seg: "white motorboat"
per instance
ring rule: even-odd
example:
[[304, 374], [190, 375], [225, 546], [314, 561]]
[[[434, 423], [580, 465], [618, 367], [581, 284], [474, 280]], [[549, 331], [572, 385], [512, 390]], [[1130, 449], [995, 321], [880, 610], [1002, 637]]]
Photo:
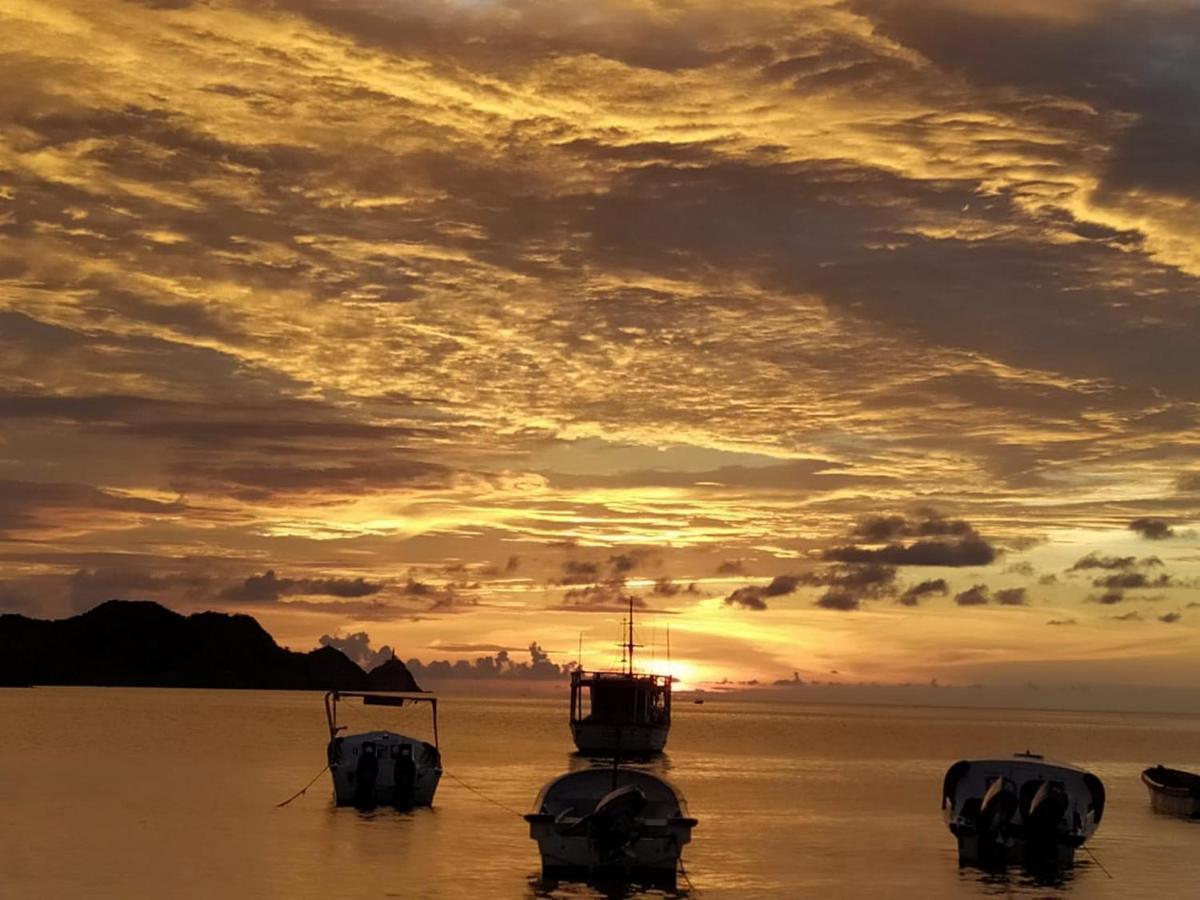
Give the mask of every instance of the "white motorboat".
[[942, 808], [945, 820], [958, 842], [960, 864], [1042, 863], [1071, 865], [1075, 852], [1096, 830], [1104, 813], [1105, 791], [1099, 777], [1073, 765], [1049, 761], [1029, 751], [1009, 757], [958, 761], [947, 771], [943, 786]]
[[545, 784], [538, 795], [532, 811], [524, 816], [530, 824], [530, 835], [538, 844], [545, 877], [583, 873], [590, 876], [611, 874], [673, 883], [683, 846], [688, 843], [697, 820], [690, 817], [682, 794], [666, 780], [641, 770], [615, 766], [611, 768], [593, 768], [567, 773]]
[[[327, 751], [336, 805], [365, 807], [392, 806], [403, 809], [431, 805], [442, 771], [437, 734], [437, 698], [426, 692], [363, 692], [331, 691], [325, 694], [325, 707], [330, 737]], [[429, 703], [432, 715], [433, 743], [391, 731], [372, 731], [343, 736], [339, 733], [347, 728], [337, 724], [337, 703], [348, 698], [361, 698], [364, 705], [401, 706], [417, 703]]]

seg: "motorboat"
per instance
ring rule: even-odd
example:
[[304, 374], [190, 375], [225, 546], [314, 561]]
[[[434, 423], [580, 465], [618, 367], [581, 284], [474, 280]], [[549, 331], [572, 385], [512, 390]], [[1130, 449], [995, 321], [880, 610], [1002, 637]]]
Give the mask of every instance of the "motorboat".
[[617, 875], [673, 884], [683, 846], [688, 843], [697, 820], [689, 815], [682, 792], [666, 780], [643, 770], [614, 765], [610, 768], [589, 768], [563, 774], [542, 786], [531, 812], [523, 816], [530, 825], [530, 836], [538, 843], [545, 878], [578, 874], [590, 876]]
[[622, 669], [618, 671], [587, 671], [576, 668], [570, 675], [570, 726], [577, 749], [584, 754], [604, 756], [643, 757], [660, 753], [666, 745], [671, 723], [671, 692], [673, 680], [672, 676], [636, 672], [634, 666], [633, 601], [631, 597], [627, 625], [627, 637], [623, 645]]
[[1149, 792], [1152, 808], [1157, 812], [1188, 818], [1200, 818], [1200, 775], [1159, 765], [1142, 771], [1141, 778]]
[[1010, 863], [1072, 865], [1075, 852], [1098, 828], [1105, 808], [1105, 791], [1099, 777], [1071, 764], [1044, 760], [1042, 756], [1027, 751], [1009, 757], [955, 762], [945, 774], [942, 796], [943, 816], [958, 842], [960, 864], [999, 865]]
[[[330, 737], [327, 751], [336, 804], [364, 808], [391, 806], [402, 809], [431, 805], [442, 771], [437, 732], [437, 698], [428, 692], [367, 692], [331, 691], [325, 694], [324, 702]], [[403, 734], [384, 730], [342, 735], [347, 726], [337, 724], [338, 702], [358, 698], [367, 706], [384, 706], [399, 707], [412, 704], [428, 704], [431, 710], [433, 743]]]

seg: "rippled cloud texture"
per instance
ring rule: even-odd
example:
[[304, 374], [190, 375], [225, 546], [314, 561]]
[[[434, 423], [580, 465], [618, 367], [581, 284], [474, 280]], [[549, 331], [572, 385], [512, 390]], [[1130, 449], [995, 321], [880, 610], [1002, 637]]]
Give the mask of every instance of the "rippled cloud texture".
[[455, 0], [9, 2], [0, 22], [0, 611], [64, 616], [116, 595], [251, 612], [295, 647], [368, 632], [406, 657], [475, 659], [444, 646], [544, 647], [559, 662], [605, 663], [631, 597], [659, 657], [669, 622], [679, 671], [690, 679], [803, 678], [1112, 681], [1196, 684], [1197, 630], [1200, 354], [1200, 9], [1188, 2], [893, 0], [788, 3], [498, 2]]

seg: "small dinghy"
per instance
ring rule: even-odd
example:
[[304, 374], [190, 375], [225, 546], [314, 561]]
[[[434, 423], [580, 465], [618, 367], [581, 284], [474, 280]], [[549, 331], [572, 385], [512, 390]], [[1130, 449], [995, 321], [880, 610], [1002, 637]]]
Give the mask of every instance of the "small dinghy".
[[1200, 818], [1200, 775], [1159, 765], [1143, 771], [1141, 777], [1149, 792], [1152, 807], [1156, 812], [1188, 818]]
[[[440, 753], [437, 744], [437, 700], [432, 694], [421, 692], [360, 692], [330, 691], [324, 696], [330, 739], [327, 750], [336, 804], [364, 808], [387, 806], [406, 809], [416, 806], [430, 806], [442, 773]], [[414, 703], [429, 703], [432, 713], [433, 743], [389, 731], [373, 731], [343, 736], [338, 734], [347, 727], [337, 725], [337, 703], [348, 698], [361, 698], [364, 705], [402, 706]]]
[[1027, 752], [1006, 758], [958, 761], [947, 771], [943, 786], [942, 808], [945, 820], [958, 841], [960, 863], [972, 865], [1002, 865], [1010, 863], [1071, 865], [1076, 851], [1097, 829], [1104, 811], [1105, 791], [1098, 777], [1072, 765], [1045, 761], [1041, 756]]
[[593, 768], [567, 773], [547, 783], [538, 794], [532, 811], [523, 817], [530, 823], [530, 836], [538, 843], [545, 878], [576, 875], [597, 876], [615, 875], [673, 885], [683, 846], [688, 843], [697, 820], [689, 816], [683, 795], [668, 781], [644, 771], [616, 766], [609, 768]]

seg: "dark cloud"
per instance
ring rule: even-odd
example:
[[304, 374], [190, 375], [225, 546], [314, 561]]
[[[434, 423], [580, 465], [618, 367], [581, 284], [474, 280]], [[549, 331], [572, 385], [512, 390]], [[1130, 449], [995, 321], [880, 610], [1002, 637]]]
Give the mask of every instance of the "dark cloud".
[[563, 607], [579, 611], [626, 611], [631, 603], [635, 608], [642, 609], [648, 607], [644, 599], [628, 592], [623, 579], [613, 579], [605, 581], [573, 588], [564, 592]]
[[957, 542], [933, 541], [920, 540], [907, 545], [896, 543], [877, 548], [869, 548], [849, 545], [831, 548], [823, 554], [825, 559], [847, 563], [875, 563], [896, 566], [962, 567], [988, 565], [996, 559], [996, 551], [989, 543], [981, 539], [970, 539]]
[[742, 560], [726, 560], [719, 564], [716, 570], [717, 575], [726, 575], [733, 576], [747, 574]]
[[614, 576], [622, 576], [638, 568], [645, 561], [648, 552], [628, 552], [608, 557], [609, 565]]
[[127, 514], [134, 518], [140, 515], [160, 517], [173, 517], [185, 512], [188, 507], [182, 500], [162, 501], [133, 496], [84, 484], [18, 481], [0, 479], [0, 532], [50, 527], [56, 524], [58, 516], [70, 515], [69, 524], [76, 528], [88, 513], [108, 513]]
[[598, 581], [600, 574], [599, 566], [594, 562], [568, 559], [563, 564], [563, 576], [559, 579], [558, 584], [565, 585], [588, 584]]
[[726, 597], [723, 603], [727, 606], [739, 606], [743, 608], [760, 611], [767, 609], [766, 598], [784, 596], [793, 593], [801, 582], [801, 577], [790, 575], [780, 575], [775, 577], [766, 585], [751, 585], [736, 590]]
[[1104, 168], [1099, 193], [1138, 192], [1160, 193], [1178, 197], [1196, 197], [1200, 181], [1192, 163], [1200, 154], [1200, 136], [1191, 113], [1200, 101], [1197, 59], [1200, 55], [1200, 11], [1188, 2], [1167, 2], [1148, 7], [1143, 3], [1111, 0], [1076, 6], [1073, 15], [1042, 16], [1024, 11], [954, 2], [907, 3], [894, 0], [855, 0], [852, 6], [872, 17], [882, 32], [927, 57], [934, 66], [980, 87], [1019, 89], [1035, 96], [1051, 94], [1085, 104], [1092, 116], [1121, 111], [1129, 121], [1116, 135]]
[[817, 606], [826, 609], [840, 611], [851, 611], [859, 609], [861, 604], [861, 598], [859, 594], [849, 590], [838, 588], [832, 588], [815, 601]]
[[1129, 529], [1148, 540], [1165, 540], [1175, 536], [1175, 531], [1165, 520], [1156, 518], [1139, 518], [1129, 522]]
[[1097, 569], [1122, 570], [1127, 570], [1137, 565], [1137, 558], [1133, 556], [1118, 557], [1114, 556], [1101, 556], [1094, 551], [1080, 559], [1070, 567], [1069, 571]]
[[893, 541], [898, 538], [917, 537], [945, 537], [968, 538], [977, 536], [975, 529], [966, 521], [945, 518], [934, 510], [924, 509], [918, 511], [916, 517], [910, 519], [900, 515], [880, 516], [869, 516], [859, 521], [851, 532], [851, 537], [858, 541], [869, 543], [884, 543]]
[[1122, 602], [1126, 599], [1124, 593], [1118, 589], [1114, 589], [1105, 592], [1101, 594], [1089, 597], [1087, 601], [1105, 605], [1114, 605]]
[[1189, 472], [1178, 475], [1175, 481], [1175, 490], [1181, 493], [1200, 493], [1200, 472]]
[[1158, 621], [1163, 623], [1170, 624], [1176, 623], [1182, 619], [1182, 614], [1176, 611], [1163, 614], [1157, 617]]
[[1143, 621], [1143, 617], [1141, 613], [1135, 610], [1123, 614], [1112, 616], [1111, 618], [1118, 621]]
[[695, 594], [699, 594], [698, 586], [693, 582], [689, 583], [686, 587], [665, 576], [657, 579], [653, 587], [652, 591], [655, 595], [662, 596], [676, 596], [682, 593]]
[[1067, 619], [1054, 619], [1050, 620], [1045, 624], [1052, 626], [1072, 626], [1077, 624], [1077, 620], [1073, 618]]
[[1133, 571], [1126, 571], [1112, 574], [1094, 579], [1092, 583], [1095, 587], [1116, 590], [1169, 587], [1173, 585], [1172, 577], [1165, 573], [1152, 577], [1143, 572]]
[[938, 595], [945, 596], [949, 591], [949, 586], [945, 579], [936, 579], [926, 580], [908, 587], [901, 593], [898, 602], [907, 606], [917, 606], [921, 600], [929, 596]]
[[953, 601], [960, 606], [972, 606], [985, 605], [989, 603], [991, 598], [989, 589], [985, 585], [979, 584], [956, 594]]
[[382, 590], [383, 584], [368, 581], [362, 577], [352, 579], [331, 577], [313, 578], [279, 578], [273, 570], [267, 570], [264, 574], [248, 576], [241, 584], [229, 587], [221, 592], [221, 598], [238, 602], [259, 603], [272, 603], [284, 596], [299, 595], [322, 595], [346, 598], [355, 598], [373, 595]]
[[996, 602], [1001, 605], [1014, 606], [1023, 606], [1028, 605], [1028, 601], [1026, 588], [1022, 587], [1001, 589], [994, 592], [993, 597]]

